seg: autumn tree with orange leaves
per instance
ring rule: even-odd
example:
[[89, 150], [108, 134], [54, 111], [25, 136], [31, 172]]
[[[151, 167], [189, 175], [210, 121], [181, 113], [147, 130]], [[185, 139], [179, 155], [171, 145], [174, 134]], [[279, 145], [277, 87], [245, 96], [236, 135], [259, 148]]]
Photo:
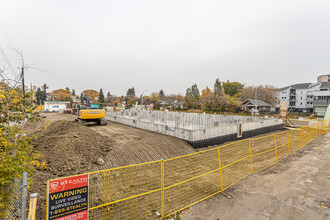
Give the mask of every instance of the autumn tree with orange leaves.
[[72, 95], [70, 91], [71, 90], [63, 89], [59, 89], [52, 91], [52, 95], [54, 99], [54, 100], [59, 101], [68, 101], [72, 102]]
[[99, 97], [99, 92], [95, 90], [91, 89], [87, 89], [89, 90], [84, 90], [82, 93], [86, 95], [90, 98], [91, 101], [95, 101], [95, 98], [98, 97]]
[[200, 97], [200, 101], [202, 102], [201, 104], [201, 108], [206, 111], [214, 109], [213, 108], [215, 99], [214, 98], [214, 94], [207, 86], [206, 89], [203, 89]]

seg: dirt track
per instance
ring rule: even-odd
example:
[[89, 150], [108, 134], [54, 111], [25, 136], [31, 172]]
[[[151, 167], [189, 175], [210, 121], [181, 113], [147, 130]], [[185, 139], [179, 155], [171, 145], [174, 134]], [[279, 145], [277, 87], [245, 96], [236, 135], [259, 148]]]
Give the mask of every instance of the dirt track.
[[330, 133], [320, 137], [309, 144], [302, 150], [296, 152], [278, 163], [278, 164], [256, 174], [251, 175], [226, 190], [223, 194], [219, 194], [208, 199], [184, 211], [183, 215], [183, 219], [190, 219], [194, 220], [205, 219], [286, 219], [330, 219], [330, 173], [329, 169], [330, 165]]

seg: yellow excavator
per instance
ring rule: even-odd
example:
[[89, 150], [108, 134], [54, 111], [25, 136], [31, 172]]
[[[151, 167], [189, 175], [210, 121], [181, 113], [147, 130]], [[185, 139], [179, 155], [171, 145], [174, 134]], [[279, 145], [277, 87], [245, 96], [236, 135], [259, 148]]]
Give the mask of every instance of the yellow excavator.
[[99, 105], [91, 105], [90, 100], [90, 99], [87, 95], [83, 94], [81, 94], [81, 105], [78, 105], [78, 118], [75, 120], [80, 124], [86, 126], [87, 126], [89, 122], [94, 122], [99, 125], [107, 125], [107, 121], [105, 118], [105, 110], [99, 107]]

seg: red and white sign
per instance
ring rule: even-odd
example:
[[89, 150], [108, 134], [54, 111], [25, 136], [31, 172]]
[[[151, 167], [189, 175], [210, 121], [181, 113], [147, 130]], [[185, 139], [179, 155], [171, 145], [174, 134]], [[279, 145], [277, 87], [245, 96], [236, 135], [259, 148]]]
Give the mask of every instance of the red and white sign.
[[88, 174], [84, 174], [84, 175], [75, 176], [52, 180], [49, 181], [49, 194], [62, 191], [68, 190], [85, 186], [88, 186]]
[[52, 180], [48, 181], [48, 196], [47, 219], [52, 220], [84, 220], [88, 219], [88, 190], [89, 178], [88, 174], [83, 174], [85, 175], [81, 175]]

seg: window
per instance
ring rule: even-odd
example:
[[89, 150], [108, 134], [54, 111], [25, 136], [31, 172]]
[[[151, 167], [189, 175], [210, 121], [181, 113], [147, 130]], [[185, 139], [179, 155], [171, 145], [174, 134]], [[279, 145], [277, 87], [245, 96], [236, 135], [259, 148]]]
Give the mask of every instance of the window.
[[302, 102], [299, 104], [302, 105]]

